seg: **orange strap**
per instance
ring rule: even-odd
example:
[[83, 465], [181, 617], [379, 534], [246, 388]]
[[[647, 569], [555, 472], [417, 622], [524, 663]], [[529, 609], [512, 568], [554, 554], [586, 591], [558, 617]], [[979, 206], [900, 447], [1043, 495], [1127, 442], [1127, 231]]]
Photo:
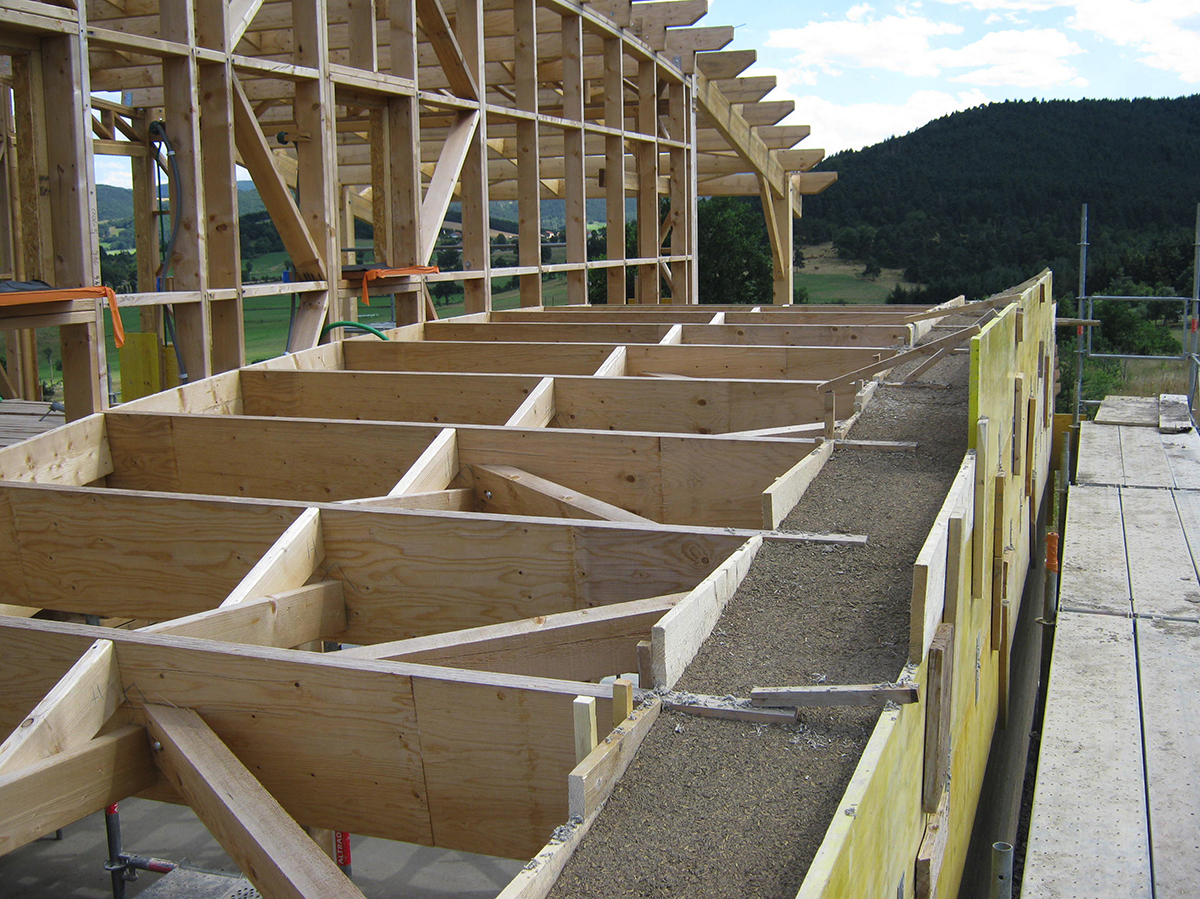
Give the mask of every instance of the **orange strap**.
[[0, 306], [12, 306], [95, 298], [105, 298], [112, 313], [115, 342], [118, 348], [125, 344], [125, 332], [119, 312], [115, 293], [111, 288], [104, 286], [92, 287], [22, 291], [0, 292]]
[[413, 265], [396, 268], [375, 268], [365, 270], [363, 274], [362, 291], [362, 300], [365, 305], [370, 306], [368, 289], [371, 281], [382, 278], [409, 275], [420, 275], [436, 273], [440, 271], [439, 266], [423, 266]]

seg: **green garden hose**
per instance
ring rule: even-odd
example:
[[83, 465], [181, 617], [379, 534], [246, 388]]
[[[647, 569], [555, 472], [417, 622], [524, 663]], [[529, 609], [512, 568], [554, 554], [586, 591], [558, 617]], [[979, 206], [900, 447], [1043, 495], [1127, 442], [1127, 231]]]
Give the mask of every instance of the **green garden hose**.
[[389, 340], [386, 334], [378, 329], [371, 326], [357, 322], [349, 321], [337, 321], [326, 324], [320, 333], [320, 337], [323, 337], [331, 330], [338, 327], [346, 327], [359, 329], [371, 333], [385, 341]]

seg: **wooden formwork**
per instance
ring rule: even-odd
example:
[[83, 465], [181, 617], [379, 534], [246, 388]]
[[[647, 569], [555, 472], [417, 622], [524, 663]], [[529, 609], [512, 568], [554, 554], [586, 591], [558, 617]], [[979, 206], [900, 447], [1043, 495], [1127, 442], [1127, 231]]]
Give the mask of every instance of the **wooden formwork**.
[[[670, 344], [673, 309], [589, 310], [591, 326], [535, 310], [562, 334], [550, 344], [537, 324], [506, 315], [504, 340], [437, 341], [422, 322], [375, 337], [343, 341], [233, 371], [72, 423], [0, 452], [0, 596], [0, 684], [0, 851], [6, 851], [133, 793], [191, 805], [266, 895], [343, 895], [347, 888], [298, 824], [538, 861], [509, 887], [509, 895], [537, 895], [585, 831], [657, 714], [654, 702], [634, 711], [601, 678], [639, 671], [643, 685], [670, 686], [707, 635], [764, 540], [852, 541], [855, 535], [783, 534], [772, 530], [797, 499], [869, 391], [850, 371], [886, 371], [910, 346], [811, 347], [768, 306], [735, 327], [768, 328], [786, 345], [719, 345], [729, 324], [695, 324], [695, 341]], [[972, 557], [998, 520], [1018, 534], [1045, 479], [1042, 368], [1022, 368], [1053, 331], [1047, 277], [1017, 289], [972, 342], [973, 371], [1000, 364], [995, 382], [972, 381], [972, 407], [1015, 441], [970, 452], [915, 566], [910, 681], [922, 701], [884, 712], [800, 895], [857, 896], [905, 883], [904, 895], [954, 896], [1002, 688], [1002, 655], [993, 648], [994, 609], [1020, 590], [1019, 556], [1010, 557], [1010, 586], [976, 575]], [[980, 468], [995, 474], [1015, 451], [1033, 474], [1031, 490], [992, 510], [979, 507]], [[843, 311], [812, 308], [819, 327], [905, 334], [925, 317], [913, 310], [870, 310], [867, 322], [840, 324]], [[571, 341], [571, 328], [647, 326], [641, 315], [669, 326], [659, 343]], [[571, 814], [583, 821], [566, 841], [541, 848]], [[234, 787], [255, 799], [229, 806], [212, 797]], [[1014, 420], [1016, 383], [1036, 414]], [[61, 622], [28, 617], [38, 608], [59, 609]], [[445, 371], [456, 350], [467, 371]]]
[[1054, 393], [1054, 305], [1049, 271], [991, 299], [999, 312], [971, 341], [970, 450], [915, 565], [910, 660], [923, 702], [884, 712], [799, 894], [803, 897], [886, 895], [956, 897], [994, 728], [1005, 724], [1011, 642], [1030, 561], [1031, 538], [1049, 475]]

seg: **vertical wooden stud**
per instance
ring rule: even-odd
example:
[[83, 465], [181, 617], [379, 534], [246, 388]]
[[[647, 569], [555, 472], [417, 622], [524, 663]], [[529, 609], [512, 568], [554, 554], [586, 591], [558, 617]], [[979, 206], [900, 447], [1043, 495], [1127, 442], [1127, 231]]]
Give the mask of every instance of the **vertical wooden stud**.
[[655, 688], [653, 673], [653, 650], [651, 641], [638, 641], [637, 650], [639, 681], [639, 689], [650, 690]]
[[[624, 52], [622, 39], [618, 37], [604, 40], [605, 83], [605, 123], [610, 132], [606, 135], [605, 172], [607, 255], [609, 260], [622, 260], [626, 259], [625, 162]], [[625, 265], [607, 268], [607, 304], [614, 305], [627, 303], [627, 295]]]
[[936, 630], [928, 653], [925, 696], [924, 701], [925, 717], [924, 767], [922, 793], [922, 808], [927, 813], [935, 813], [949, 778], [950, 742], [952, 715], [953, 624], [940, 624]]
[[618, 727], [632, 714], [634, 699], [632, 682], [619, 678], [613, 682], [613, 708], [612, 715], [614, 727]]
[[[584, 103], [582, 17], [575, 15], [563, 15], [561, 22], [564, 105], [564, 117], [573, 123], [579, 123], [579, 127], [567, 127], [564, 132], [564, 161], [566, 262], [582, 266], [586, 262], [587, 252], [585, 160]], [[567, 303], [584, 305], [587, 301], [587, 272], [581, 268], [567, 273]]]
[[577, 696], [573, 701], [574, 738], [577, 765], [588, 756], [598, 743], [596, 702], [594, 697]]
[[[163, 121], [174, 156], [169, 168], [179, 175], [170, 201], [172, 217], [179, 217], [178, 236], [170, 259], [163, 261], [163, 273], [172, 272], [172, 289], [201, 292], [202, 302], [175, 305], [174, 310], [176, 340], [188, 381], [198, 381], [212, 374], [210, 354], [211, 326], [208, 287], [206, 198], [200, 171], [201, 147], [199, 124], [198, 73], [195, 56], [164, 58], [162, 65], [164, 100]], [[188, 0], [161, 0], [160, 9], [162, 35], [166, 39], [189, 44], [196, 40], [193, 4]]]
[[[657, 259], [661, 252], [658, 180], [658, 78], [656, 61], [652, 58], [638, 60], [638, 87], [639, 91], [637, 159], [638, 185], [637, 213], [638, 219], [638, 253], [641, 258]], [[660, 278], [658, 266], [656, 262], [638, 265], [638, 302], [642, 304], [656, 304], [660, 302]]]
[[[518, 197], [519, 263], [522, 267], [541, 267], [540, 170], [540, 137], [538, 120], [537, 31], [535, 0], [513, 0], [514, 29], [514, 75], [517, 108], [535, 117], [518, 119], [516, 124]], [[541, 270], [520, 276], [520, 305], [525, 306], [540, 306], [542, 302]]]
[[[491, 296], [489, 222], [488, 157], [486, 120], [481, 97], [481, 112], [460, 177], [462, 216], [463, 270], [483, 273], [483, 277], [464, 280], [464, 303], [466, 313], [491, 311]], [[485, 85], [484, 64], [483, 0], [458, 0], [456, 29], [465, 64], [476, 85]]]
[[305, 187], [299, 191], [298, 208], [314, 243], [327, 273], [328, 289], [302, 294], [291, 336], [290, 351], [316, 345], [327, 315], [352, 320], [357, 316], [357, 306], [352, 297], [342, 309], [337, 302], [336, 284], [341, 272], [338, 259], [337, 220], [336, 110], [333, 83], [328, 73], [327, 0], [293, 0], [293, 26], [296, 64], [319, 70], [317, 79], [296, 82], [293, 106], [297, 130], [309, 138], [297, 144], [297, 182]]

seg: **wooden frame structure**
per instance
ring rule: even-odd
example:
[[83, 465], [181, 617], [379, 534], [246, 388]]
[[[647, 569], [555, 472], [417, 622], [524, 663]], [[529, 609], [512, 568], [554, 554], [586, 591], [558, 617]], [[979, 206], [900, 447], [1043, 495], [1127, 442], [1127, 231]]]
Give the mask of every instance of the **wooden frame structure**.
[[[733, 39], [731, 27], [693, 27], [708, 9], [704, 0], [217, 0], [13, 0], [0, 13], [0, 274], [67, 287], [99, 284], [99, 251], [93, 171], [97, 153], [128, 158], [132, 172], [139, 271], [136, 292], [119, 296], [121, 306], [141, 308], [143, 330], [163, 334], [163, 309], [169, 309], [184, 378], [194, 381], [244, 365], [243, 304], [245, 297], [299, 295], [288, 350], [317, 345], [326, 322], [356, 320], [362, 274], [343, 272], [357, 219], [374, 223], [373, 259], [392, 274], [372, 282], [369, 293], [393, 296], [398, 324], [434, 318], [426, 284], [441, 279], [462, 282], [467, 313], [491, 311], [492, 279], [519, 277], [521, 305], [541, 305], [543, 273], [566, 273], [569, 303], [586, 303], [588, 272], [606, 271], [608, 303], [696, 302], [696, 203], [699, 195], [760, 195], [774, 252], [775, 303], [792, 302], [792, 219], [803, 195], [828, 187], [836, 175], [809, 173], [823, 151], [791, 149], [809, 129], [776, 124], [793, 110], [790, 102], [762, 102], [775, 78], [740, 76], [754, 60], [754, 51], [718, 52]], [[248, 170], [295, 267], [296, 280], [279, 284], [244, 284], [239, 246], [237, 170]], [[62, 320], [69, 419], [107, 404], [99, 311], [88, 321]], [[39, 400], [36, 357], [26, 319], [9, 321], [7, 392]], [[489, 244], [489, 200], [516, 199], [521, 223], [518, 265], [493, 268]], [[463, 270], [428, 276], [403, 274], [406, 267], [428, 265], [450, 203], [461, 204]], [[540, 199], [564, 200], [566, 262], [543, 264]], [[168, 173], [177, 237], [163, 260], [155, 231], [155, 167]], [[587, 260], [587, 198], [605, 198], [608, 258]], [[626, 257], [626, 205], [635, 200], [638, 229], [636, 254]], [[635, 297], [626, 296], [626, 270], [635, 270]]]
[[[857, 542], [857, 536], [774, 532], [831, 451], [853, 452], [853, 442], [834, 439], [897, 362], [971, 340], [973, 421], [979, 434], [914, 570], [912, 652], [904, 683], [920, 700], [883, 714], [843, 803], [800, 894], [848, 897], [906, 882], [905, 896], [953, 896], [1004, 686], [1006, 636], [1024, 575], [1019, 556], [1046, 479], [1050, 444], [1046, 343], [1054, 328], [1048, 275], [993, 301], [996, 319], [912, 351], [911, 342], [948, 311], [898, 308], [714, 309], [706, 325], [666, 306], [499, 312], [462, 322], [413, 323], [376, 338], [346, 340], [232, 371], [72, 423], [0, 453], [0, 684], [0, 853], [133, 793], [190, 804], [265, 895], [355, 896], [298, 824], [536, 861], [505, 895], [538, 896], [586, 829], [659, 711], [656, 702], [633, 711], [631, 692], [599, 680], [635, 671], [644, 685], [670, 687], [709, 633], [764, 539]], [[570, 814], [585, 822], [569, 839], [540, 848]], [[987, 484], [1017, 475], [1025, 487], [998, 495]], [[228, 790], [253, 798], [231, 806], [214, 798]], [[868, 871], [850, 861], [864, 851], [880, 861]], [[38, 607], [60, 610], [59, 621], [31, 617]]]

